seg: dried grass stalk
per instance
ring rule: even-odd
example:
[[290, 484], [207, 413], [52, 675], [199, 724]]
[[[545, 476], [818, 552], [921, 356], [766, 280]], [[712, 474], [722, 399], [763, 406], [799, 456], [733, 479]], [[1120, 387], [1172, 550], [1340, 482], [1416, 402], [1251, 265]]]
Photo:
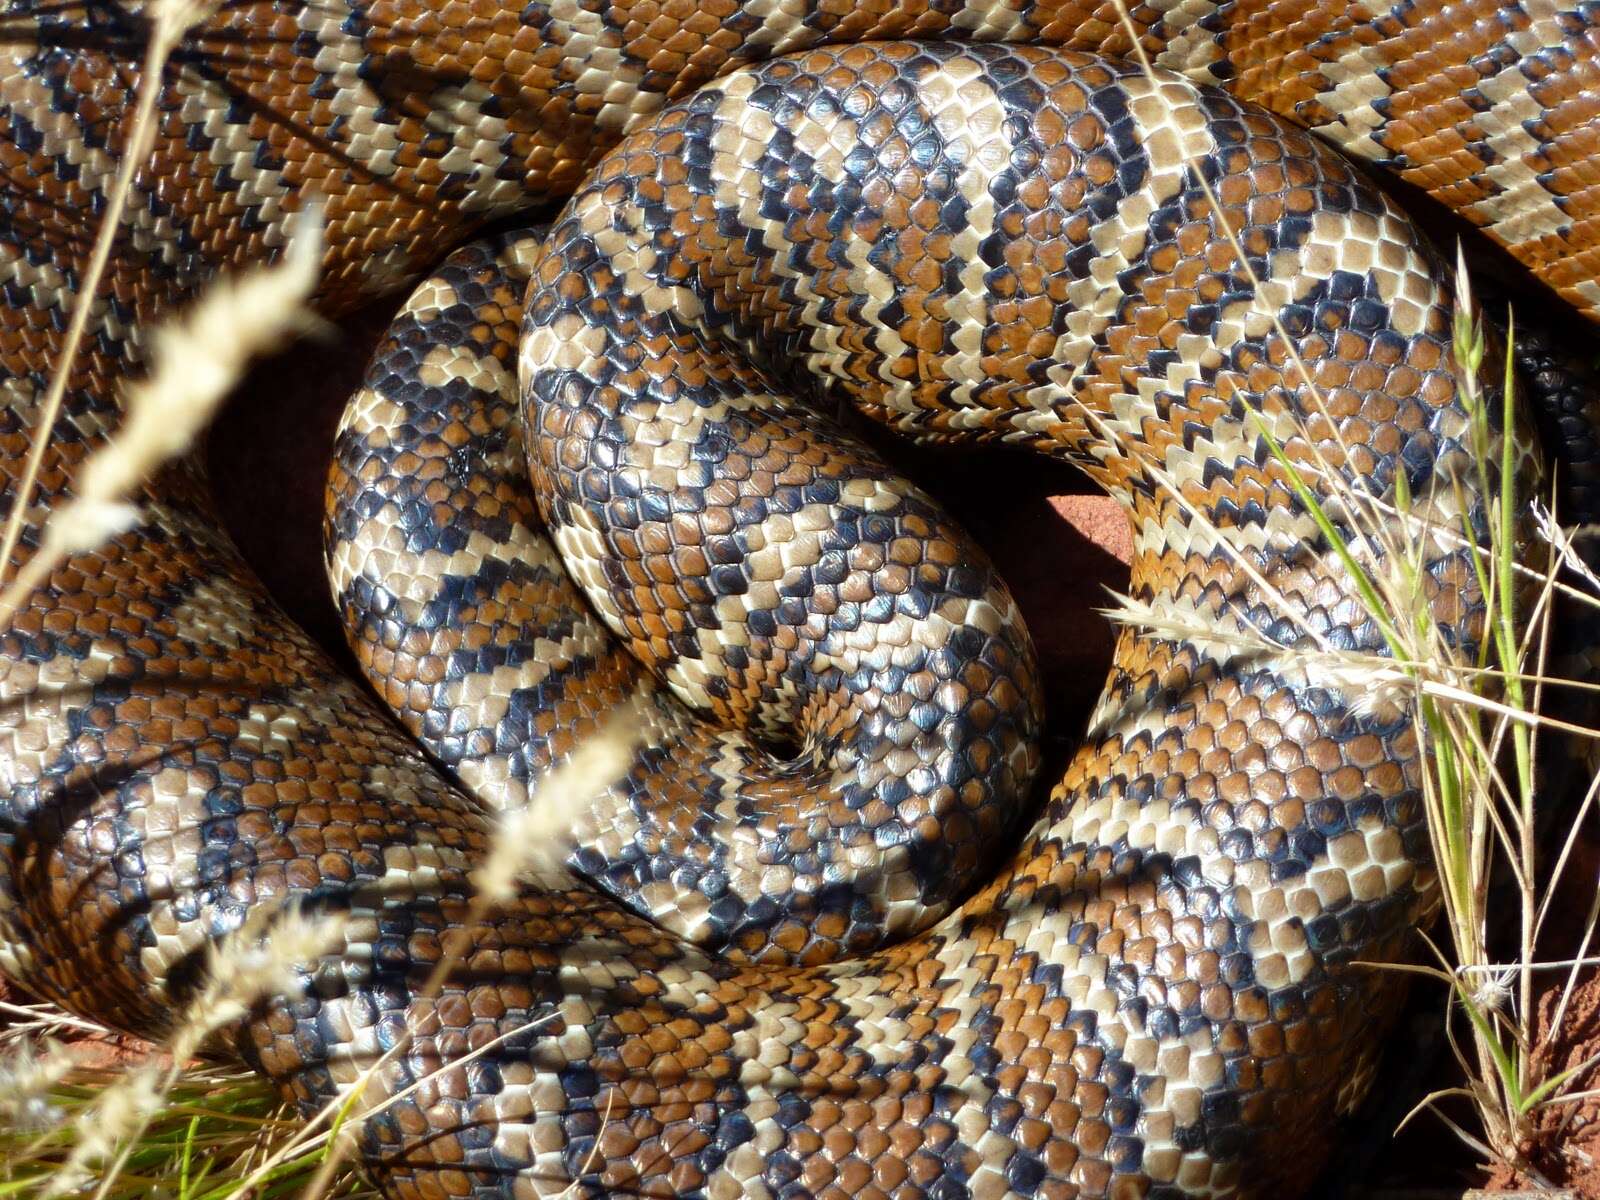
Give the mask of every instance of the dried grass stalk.
[[138, 524], [142, 512], [129, 498], [160, 467], [189, 448], [253, 357], [274, 349], [314, 321], [306, 305], [316, 285], [322, 253], [319, 214], [303, 214], [280, 262], [216, 281], [187, 312], [158, 327], [152, 336], [153, 370], [125, 391], [125, 419], [119, 431], [88, 459], [80, 470], [73, 498], [56, 508], [45, 522], [41, 547], [0, 595], [0, 629], [8, 625], [36, 588], [70, 555], [87, 551]]
[[[92, 300], [99, 290], [132, 188], [134, 176], [150, 154], [156, 131], [154, 115], [168, 58], [183, 36], [221, 8], [221, 0], [151, 0], [144, 10], [148, 21], [148, 39], [133, 116], [115, 180], [110, 190], [91, 254], [83, 275], [57, 361], [39, 409], [33, 441], [0, 543], [0, 573], [7, 569], [18, 544], [45, 455], [62, 406], [68, 382], [93, 310]], [[119, 514], [100, 514], [100, 523], [108, 528], [117, 521]]]

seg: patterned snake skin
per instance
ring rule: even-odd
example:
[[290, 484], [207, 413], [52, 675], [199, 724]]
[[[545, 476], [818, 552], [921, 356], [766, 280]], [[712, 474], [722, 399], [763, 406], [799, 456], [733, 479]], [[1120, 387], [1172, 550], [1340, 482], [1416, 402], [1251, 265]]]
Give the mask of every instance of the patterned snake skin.
[[[139, 325], [218, 271], [280, 247], [287, 215], [321, 196], [330, 227], [323, 305], [335, 313], [413, 277], [476, 223], [571, 195], [544, 237], [506, 234], [462, 249], [418, 290], [385, 341], [340, 436], [330, 490], [330, 566], [360, 664], [414, 742], [276, 610], [221, 532], [197, 466], [165, 473], [137, 530], [58, 569], [2, 637], [0, 693], [0, 965], [43, 995], [136, 1032], [161, 1032], [198, 982], [203, 947], [257, 906], [293, 897], [350, 914], [347, 949], [308, 969], [309, 994], [258, 1013], [238, 1031], [238, 1049], [308, 1108], [326, 1102], [407, 1030], [414, 1038], [368, 1093], [372, 1104], [424, 1082], [363, 1126], [365, 1162], [389, 1196], [897, 1196], [1286, 1196], [1309, 1184], [1365, 1088], [1396, 997], [1391, 977], [1355, 964], [1403, 956], [1434, 903], [1411, 725], [1307, 674], [1306, 628], [1342, 648], [1381, 645], [1249, 419], [1258, 410], [1295, 457], [1387, 497], [1403, 471], [1419, 509], [1479, 519], [1438, 264], [1397, 208], [1319, 137], [1391, 169], [1480, 226], [1575, 306], [1600, 313], [1591, 178], [1594, 6], [1160, 2], [1131, 12], [1161, 73], [1127, 67], [1114, 9], [999, 3], [541, 3], [240, 1], [186, 42], [32, 512], [36, 527], [115, 419], [115, 383], [141, 360]], [[1125, 630], [1088, 736], [1040, 809], [1027, 804], [1042, 714], [1030, 643], [994, 570], [936, 505], [825, 416], [840, 402], [925, 441], [1005, 440], [1076, 461], [1126, 506], [1135, 529], [1134, 598], [1217, 633], [1213, 640]], [[145, 35], [141, 16], [119, 5], [13, 2], [5, 19], [0, 459], [14, 488], [123, 134]], [[633, 768], [584, 821], [569, 869], [541, 871], [518, 899], [465, 930], [472, 951], [436, 998], [421, 992], [505, 805], [623, 703], [644, 714]], [[1447, 636], [1472, 642], [1482, 610], [1462, 553], [1442, 546], [1426, 565], [1430, 604]], [[1230, 635], [1254, 629], [1289, 649], [1239, 654]], [[1327, 405], [1305, 385], [1272, 321], [1279, 318]]]

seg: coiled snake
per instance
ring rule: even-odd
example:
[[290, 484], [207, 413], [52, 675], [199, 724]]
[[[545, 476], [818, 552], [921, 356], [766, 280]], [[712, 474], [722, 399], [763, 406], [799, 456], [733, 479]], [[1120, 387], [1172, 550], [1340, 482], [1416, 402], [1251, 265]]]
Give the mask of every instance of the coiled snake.
[[[330, 228], [323, 305], [334, 313], [413, 277], [474, 224], [570, 194], [543, 240], [506, 235], [461, 251], [421, 288], [387, 339], [341, 436], [331, 489], [330, 564], [361, 663], [422, 744], [484, 798], [469, 799], [276, 610], [227, 542], [192, 466], [162, 477], [139, 529], [57, 571], [5, 634], [0, 671], [0, 959], [38, 992], [134, 1031], [160, 1031], [194, 983], [200, 948], [259, 906], [291, 895], [350, 912], [350, 947], [315, 969], [307, 997], [265, 1009], [238, 1031], [241, 1052], [307, 1106], [324, 1102], [407, 1029], [415, 1039], [373, 1087], [373, 1102], [435, 1074], [364, 1127], [367, 1164], [392, 1196], [655, 1195], [912, 1196], [1287, 1195], [1308, 1183], [1367, 1084], [1394, 996], [1386, 977], [1351, 962], [1400, 956], [1433, 902], [1412, 728], [1309, 675], [1296, 654], [1236, 654], [1230, 632], [1377, 650], [1381, 642], [1250, 421], [1261, 412], [1290, 450], [1386, 497], [1403, 471], [1418, 505], [1453, 505], [1464, 433], [1439, 266], [1400, 212], [1325, 142], [1389, 168], [1482, 227], [1576, 307], [1596, 312], [1593, 6], [1159, 2], [1130, 12], [1159, 73], [1135, 68], [1113, 6], [927, 3], [244, 0], [186, 41], [170, 72], [157, 134], [43, 480], [40, 518], [114, 419], [114, 383], [138, 361], [135, 327], [216, 271], [278, 248], [287, 215], [320, 196]], [[1025, 807], [1041, 713], [1030, 645], [992, 568], [935, 506], [824, 415], [838, 399], [919, 438], [1009, 441], [1075, 460], [1127, 506], [1136, 531], [1132, 594], [1219, 637], [1125, 631], [1089, 736], [1039, 813]], [[145, 28], [129, 8], [15, 0], [7, 21], [0, 345], [8, 396], [0, 448], [13, 481], [116, 158]], [[609, 712], [638, 694], [647, 734], [632, 771], [588, 821], [573, 860], [470, 929], [471, 952], [436, 999], [419, 993], [493, 829], [483, 804], [510, 801]], [[1460, 551], [1442, 547], [1427, 568], [1439, 622], [1470, 640], [1480, 606]], [[567, 580], [509, 464], [525, 454]], [[1292, 366], [1279, 320], [1328, 406]]]

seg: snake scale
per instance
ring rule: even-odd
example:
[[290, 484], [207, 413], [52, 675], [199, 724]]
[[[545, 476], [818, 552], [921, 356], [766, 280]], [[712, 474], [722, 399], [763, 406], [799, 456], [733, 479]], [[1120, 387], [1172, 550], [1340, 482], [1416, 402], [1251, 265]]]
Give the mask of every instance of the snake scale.
[[[474, 242], [429, 276], [389, 332], [341, 433], [330, 483], [329, 564], [359, 662], [410, 737], [277, 610], [223, 534], [193, 462], [151, 483], [139, 528], [57, 570], [3, 636], [0, 689], [0, 963], [42, 996], [135, 1032], [160, 1033], [196, 986], [202, 948], [260, 906], [293, 897], [349, 913], [347, 948], [308, 968], [306, 996], [264, 1008], [237, 1030], [237, 1050], [309, 1109], [411, 1031], [370, 1101], [421, 1085], [363, 1126], [366, 1166], [392, 1197], [583, 1195], [850, 1197], [1282, 1196], [1304, 1190], [1367, 1086], [1396, 996], [1390, 977], [1352, 964], [1402, 956], [1435, 902], [1410, 724], [1310, 675], [1296, 651], [1310, 629], [1341, 648], [1382, 644], [1247, 416], [1261, 411], [1294, 456], [1389, 497], [1402, 472], [1418, 506], [1477, 517], [1439, 264], [1404, 215], [1332, 146], [1377, 164], [1482, 228], [1575, 308], [1600, 314], [1594, 4], [1158, 0], [1128, 13], [1157, 69], [1134, 68], [1115, 6], [1009, 0], [531, 0], [237, 0], [185, 40], [169, 69], [157, 130], [34, 503], [34, 530], [116, 418], [116, 382], [140, 362], [140, 326], [218, 272], [281, 248], [287, 217], [318, 197], [329, 228], [322, 306], [334, 314], [415, 278], [477, 224], [565, 198], [548, 232]], [[1089, 734], [1040, 809], [1028, 807], [1042, 715], [1031, 645], [994, 570], [937, 506], [826, 415], [841, 403], [924, 441], [1015, 443], [1077, 462], [1127, 507], [1136, 532], [1131, 594], [1218, 637], [1125, 630]], [[0, 443], [9, 503], [122, 141], [148, 27], [135, 6], [11, 0], [2, 28]], [[435, 998], [420, 990], [506, 805], [625, 703], [645, 730], [631, 770], [584, 820], [573, 859], [467, 930], [471, 952]], [[1471, 641], [1482, 606], [1459, 548], [1426, 563], [1432, 609], [1450, 637]], [[1286, 649], [1240, 655], [1228, 635], [1255, 631]], [[1288, 338], [1327, 406], [1292, 366]]]

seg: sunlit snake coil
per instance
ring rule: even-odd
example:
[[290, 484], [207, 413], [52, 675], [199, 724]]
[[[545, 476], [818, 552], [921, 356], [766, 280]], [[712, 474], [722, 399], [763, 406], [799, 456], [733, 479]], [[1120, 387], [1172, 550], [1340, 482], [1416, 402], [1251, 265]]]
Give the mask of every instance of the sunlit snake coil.
[[[361, 1153], [390, 1197], [584, 1195], [848, 1197], [1288, 1196], [1312, 1181], [1367, 1087], [1397, 996], [1390, 976], [1355, 964], [1403, 957], [1435, 902], [1411, 724], [1317, 670], [1309, 645], [1381, 652], [1382, 641], [1269, 445], [1278, 442], [1338, 517], [1334, 483], [1391, 499], [1403, 473], [1414, 511], [1482, 523], [1438, 262], [1396, 207], [1323, 142], [1208, 82], [1261, 80], [1230, 68], [1222, 19], [1139, 10], [1166, 62], [1154, 71], [1081, 52], [868, 35], [1106, 42], [1115, 26], [1083, 15], [986, 6], [855, 16], [784, 4], [626, 20], [561, 3], [502, 9], [240, 5], [187, 47], [167, 90], [160, 137], [43, 485], [47, 509], [109, 425], [113, 380], [139, 357], [133, 325], [224, 265], [281, 244], [287, 216], [315, 191], [328, 202], [328, 308], [393, 287], [476, 222], [570, 193], [548, 230], [500, 234], [457, 251], [411, 295], [345, 415], [329, 483], [328, 565], [356, 659], [409, 738], [278, 613], [221, 534], [198, 475], [182, 469], [153, 484], [145, 525], [60, 569], [5, 635], [0, 670], [0, 966], [66, 1007], [142, 1032], [162, 1030], [197, 984], [201, 949], [256, 907], [290, 898], [349, 915], [347, 949], [307, 968], [308, 993], [252, 1016], [237, 1048], [309, 1111], [340, 1095], [380, 1053], [403, 1046], [369, 1090]], [[1135, 533], [1130, 595], [1162, 622], [1125, 630], [1083, 745], [1051, 787], [1036, 786], [1044, 715], [1032, 646], [1002, 581], [953, 519], [831, 416], [841, 405], [924, 442], [1013, 444], [1075, 462], [1126, 507]], [[7, 51], [0, 93], [11, 117], [0, 352], [12, 398], [0, 444], [15, 480], [82, 252], [63, 213], [93, 212], [127, 83], [87, 69], [142, 45], [137, 20], [97, 6], [103, 25], [30, 14], [47, 46]], [[494, 810], [524, 802], [545, 771], [620, 710], [640, 728], [629, 772], [580, 816], [568, 864], [538, 870], [519, 899], [467, 924], [471, 872], [495, 834]], [[1448, 638], [1472, 643], [1483, 608], [1463, 550], [1440, 544], [1424, 567], [1429, 602]], [[472, 948], [435, 998], [422, 987], [451, 929]], [[1321, 129], [1326, 112], [1286, 83], [1257, 93]]]

